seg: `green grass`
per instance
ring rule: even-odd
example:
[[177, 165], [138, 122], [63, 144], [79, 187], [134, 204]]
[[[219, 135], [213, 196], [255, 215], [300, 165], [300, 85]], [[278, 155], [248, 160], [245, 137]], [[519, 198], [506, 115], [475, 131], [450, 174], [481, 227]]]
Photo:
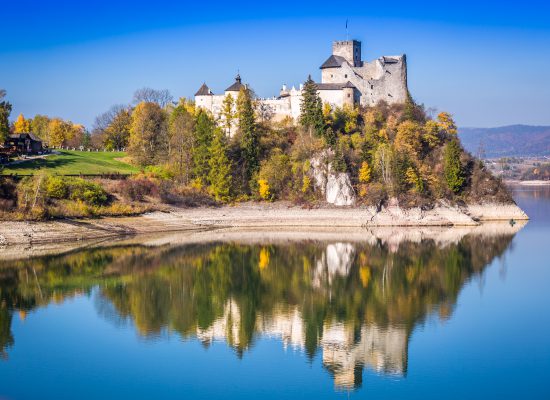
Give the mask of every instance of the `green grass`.
[[127, 163], [120, 161], [121, 158], [126, 157], [126, 153], [122, 152], [94, 152], [66, 151], [59, 151], [60, 154], [53, 154], [41, 159], [28, 160], [17, 164], [6, 166], [0, 173], [3, 174], [23, 175], [34, 174], [40, 171], [46, 171], [55, 174], [63, 175], [84, 174], [100, 174], [111, 173], [130, 174], [140, 172], [139, 168], [133, 166]]

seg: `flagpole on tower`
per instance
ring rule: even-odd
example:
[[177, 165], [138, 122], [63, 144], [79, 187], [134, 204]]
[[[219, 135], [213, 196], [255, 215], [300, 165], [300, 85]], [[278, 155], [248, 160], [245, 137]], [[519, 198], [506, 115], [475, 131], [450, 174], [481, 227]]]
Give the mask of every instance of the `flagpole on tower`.
[[346, 19], [346, 41], [349, 41], [348, 24], [348, 19]]

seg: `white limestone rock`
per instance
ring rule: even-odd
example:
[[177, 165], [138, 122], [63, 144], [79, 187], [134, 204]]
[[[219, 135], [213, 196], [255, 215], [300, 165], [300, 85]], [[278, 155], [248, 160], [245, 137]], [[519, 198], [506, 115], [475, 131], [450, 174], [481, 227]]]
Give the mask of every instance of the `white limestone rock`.
[[326, 201], [337, 206], [351, 206], [355, 204], [356, 198], [354, 190], [351, 184], [350, 178], [347, 173], [334, 173], [328, 175], [326, 189]]

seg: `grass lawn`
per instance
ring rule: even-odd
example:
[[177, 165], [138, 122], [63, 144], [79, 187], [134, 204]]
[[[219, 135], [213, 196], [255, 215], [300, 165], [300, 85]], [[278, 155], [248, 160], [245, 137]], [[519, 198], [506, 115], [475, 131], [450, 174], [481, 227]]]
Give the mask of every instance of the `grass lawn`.
[[133, 166], [119, 160], [127, 156], [125, 152], [93, 152], [71, 151], [60, 150], [58, 154], [53, 154], [41, 159], [36, 159], [24, 161], [16, 164], [6, 166], [0, 174], [12, 174], [19, 175], [35, 174], [40, 170], [44, 170], [56, 174], [64, 175], [67, 174], [93, 174], [116, 173], [127, 174], [139, 172], [139, 168]]

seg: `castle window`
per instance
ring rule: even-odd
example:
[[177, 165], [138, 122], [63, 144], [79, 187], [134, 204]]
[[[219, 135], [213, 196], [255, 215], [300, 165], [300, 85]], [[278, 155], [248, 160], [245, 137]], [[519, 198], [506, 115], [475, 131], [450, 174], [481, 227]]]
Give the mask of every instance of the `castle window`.
[[348, 98], [352, 96], [348, 93], [347, 96]]
[[349, 75], [345, 74], [345, 78], [349, 77], [347, 76]]
[[331, 74], [330, 77], [333, 78], [333, 74]]
[[374, 89], [374, 85], [371, 85], [371, 89]]

